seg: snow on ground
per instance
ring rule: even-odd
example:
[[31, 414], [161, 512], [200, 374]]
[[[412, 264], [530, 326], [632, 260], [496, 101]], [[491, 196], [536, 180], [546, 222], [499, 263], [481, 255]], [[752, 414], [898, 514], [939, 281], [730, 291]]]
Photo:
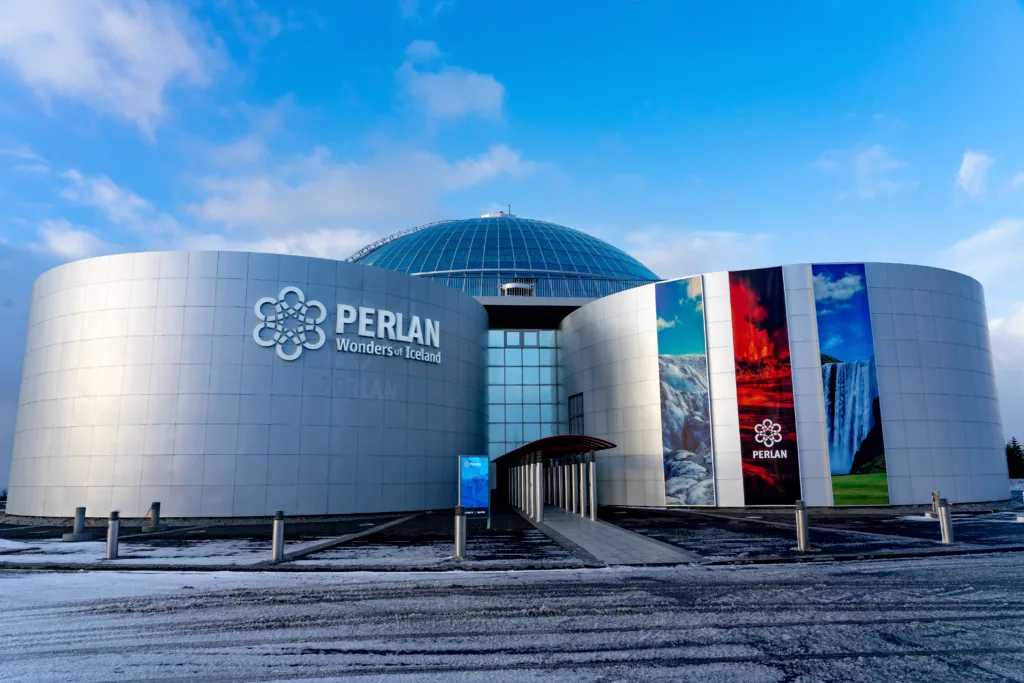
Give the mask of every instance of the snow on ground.
[[317, 680], [355, 677], [371, 681], [660, 681], [775, 681], [1018, 680], [1024, 665], [1024, 598], [1019, 590], [1024, 571], [1015, 555], [1000, 555], [855, 563], [704, 568], [692, 567], [502, 572], [299, 574], [251, 573], [0, 573], [0, 613], [5, 614], [5, 637], [0, 640], [0, 680], [87, 682], [105, 680]]
[[367, 566], [371, 565], [408, 566], [418, 566], [435, 565], [448, 559], [452, 556], [454, 549], [451, 543], [435, 543], [412, 545], [376, 544], [372, 543], [343, 545], [309, 555], [305, 558], [294, 560], [295, 564], [302, 566], [328, 565], [333, 566]]
[[[270, 559], [270, 544], [265, 541], [237, 540], [220, 540], [212, 541], [190, 540], [186, 542], [160, 543], [141, 543], [119, 542], [119, 561], [134, 564], [160, 564], [205, 565], [250, 564]], [[105, 561], [106, 542], [101, 540], [71, 543], [51, 538], [28, 542], [0, 540], [0, 564], [4, 561], [23, 563], [60, 563], [75, 564]]]

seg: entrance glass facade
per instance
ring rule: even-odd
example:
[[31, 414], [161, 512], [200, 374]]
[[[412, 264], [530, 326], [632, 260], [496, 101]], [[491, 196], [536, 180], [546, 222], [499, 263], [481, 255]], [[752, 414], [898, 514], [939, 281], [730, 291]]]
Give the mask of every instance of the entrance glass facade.
[[539, 438], [565, 433], [564, 397], [558, 382], [558, 332], [554, 330], [488, 330], [488, 426], [489, 454], [493, 458]]

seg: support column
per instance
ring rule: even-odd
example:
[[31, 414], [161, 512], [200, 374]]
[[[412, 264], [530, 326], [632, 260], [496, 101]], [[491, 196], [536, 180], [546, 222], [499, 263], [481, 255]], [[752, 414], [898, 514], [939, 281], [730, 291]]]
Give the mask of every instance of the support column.
[[544, 522], [544, 498], [545, 490], [543, 486], [544, 478], [544, 462], [542, 454], [537, 453], [536, 478], [538, 483], [537, 498], [536, 520], [539, 522]]
[[580, 453], [579, 458], [580, 471], [579, 488], [579, 515], [585, 517], [587, 512], [586, 508], [587, 498], [586, 456]]
[[555, 489], [555, 497], [554, 504], [560, 508], [562, 504], [562, 494], [561, 475], [562, 471], [561, 460], [560, 458], [554, 461]]
[[579, 469], [575, 463], [575, 456], [569, 456], [569, 507], [568, 511], [574, 514], [577, 503], [577, 497], [580, 492], [580, 488], [575, 481]]
[[524, 491], [525, 495], [524, 504], [524, 511], [528, 517], [532, 517], [532, 500], [533, 488], [531, 478], [531, 457], [528, 453], [524, 458], [523, 473], [524, 471]]
[[588, 460], [589, 486], [589, 494], [590, 520], [597, 521], [597, 496], [596, 473], [596, 457], [594, 451], [590, 451]]

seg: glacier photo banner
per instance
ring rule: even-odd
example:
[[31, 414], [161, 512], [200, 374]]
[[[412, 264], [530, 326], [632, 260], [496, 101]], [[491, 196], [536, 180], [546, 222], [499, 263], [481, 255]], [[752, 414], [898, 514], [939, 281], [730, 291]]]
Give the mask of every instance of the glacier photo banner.
[[800, 496], [800, 479], [784, 283], [781, 267], [729, 272], [729, 278], [744, 493], [746, 505], [793, 505]]
[[824, 396], [827, 439], [834, 505], [889, 504], [889, 496], [876, 369], [864, 264], [812, 265], [813, 283]]
[[700, 276], [655, 284], [663, 456], [666, 505], [715, 505], [715, 494], [702, 281]]

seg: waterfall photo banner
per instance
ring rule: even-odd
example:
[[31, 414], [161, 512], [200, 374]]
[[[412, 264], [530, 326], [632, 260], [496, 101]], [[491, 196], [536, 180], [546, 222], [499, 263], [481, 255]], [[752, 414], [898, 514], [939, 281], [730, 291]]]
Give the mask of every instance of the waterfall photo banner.
[[792, 505], [800, 496], [799, 464], [784, 284], [781, 267], [731, 272], [729, 277], [744, 492], [746, 505]]
[[655, 286], [663, 456], [666, 505], [715, 505], [715, 494], [702, 277], [693, 277], [660, 283]]
[[876, 367], [865, 269], [863, 264], [812, 265], [813, 284], [824, 397], [827, 439], [834, 505], [889, 504], [889, 496]]

